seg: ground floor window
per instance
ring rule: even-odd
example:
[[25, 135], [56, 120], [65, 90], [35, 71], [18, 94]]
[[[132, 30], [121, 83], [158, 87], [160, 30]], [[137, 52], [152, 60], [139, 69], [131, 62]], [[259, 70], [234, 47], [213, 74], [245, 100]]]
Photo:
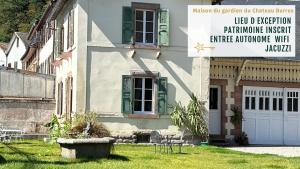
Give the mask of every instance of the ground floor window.
[[167, 113], [167, 101], [168, 95], [167, 97], [168, 86], [167, 77], [160, 77], [158, 73], [137, 72], [130, 75], [122, 75], [122, 101], [121, 105], [122, 109], [122, 113], [127, 114], [163, 114]]
[[57, 115], [60, 115], [61, 117], [63, 110], [63, 83], [61, 82], [59, 83], [58, 84], [58, 91], [57, 95], [58, 93], [57, 102]]
[[298, 112], [298, 92], [288, 92], [287, 95], [287, 110], [291, 112]]
[[141, 78], [137, 77], [139, 78], [134, 78], [134, 113], [150, 114], [153, 113], [153, 79], [151, 78]]

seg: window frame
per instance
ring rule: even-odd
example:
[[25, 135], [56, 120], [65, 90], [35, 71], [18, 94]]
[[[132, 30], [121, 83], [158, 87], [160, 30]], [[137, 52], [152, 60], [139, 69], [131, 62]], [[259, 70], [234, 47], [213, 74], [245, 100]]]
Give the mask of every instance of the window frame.
[[[290, 91], [288, 92], [287, 93], [286, 104], [286, 108], [287, 112], [298, 112], [299, 110], [299, 102], [298, 95], [299, 97], [299, 92]], [[291, 100], [291, 107], [288, 106], [290, 106], [289, 103], [290, 103], [289, 101]]]
[[[135, 43], [137, 44], [154, 45], [156, 40], [155, 36], [157, 31], [156, 30], [156, 21], [157, 19], [156, 12], [155, 10], [143, 9], [135, 9], [135, 14], [134, 23], [135, 27], [134, 29]], [[141, 32], [136, 30], [136, 24], [137, 22], [141, 22], [141, 20], [137, 20], [136, 15], [137, 11], [142, 11], [143, 13], [143, 21], [142, 19], [143, 26], [143, 31]], [[153, 31], [151, 32], [147, 32], [147, 22], [151, 22], [149, 21], [147, 21], [147, 12], [153, 12], [153, 18], [152, 22], [153, 24]], [[138, 33], [142, 33], [143, 35], [143, 42], [137, 42], [136, 39], [136, 34]], [[147, 43], [147, 33], [152, 33], [152, 43]]]
[[[137, 46], [141, 45], [150, 46], [157, 46], [158, 44], [158, 12], [160, 8], [160, 4], [150, 3], [146, 3], [132, 2], [132, 5], [131, 5], [134, 12], [133, 13], [133, 44], [137, 45]], [[154, 11], [153, 28], [153, 43], [144, 43], [136, 42], [136, 10], [143, 10]], [[144, 25], [144, 30], [146, 29]], [[145, 42], [144, 40], [143, 38], [143, 42]], [[145, 19], [145, 16], [144, 17]]]
[[[151, 115], [155, 114], [155, 93], [156, 89], [155, 84], [155, 79], [154, 77], [146, 76], [133, 76], [133, 85], [132, 83], [133, 89], [133, 114]], [[151, 89], [146, 89], [145, 87], [145, 83], [146, 79], [151, 79], [152, 81], [152, 100], [146, 100], [145, 97], [145, 91]], [[139, 100], [135, 98], [135, 93], [136, 89], [141, 89], [142, 91], [142, 100]], [[141, 101], [142, 105], [141, 106], [141, 111], [135, 111], [135, 102], [137, 101]], [[146, 101], [150, 101], [152, 102], [151, 106], [151, 111], [145, 111], [145, 103]], [[137, 79], [142, 79], [142, 88], [136, 88], [135, 85], [135, 80]]]

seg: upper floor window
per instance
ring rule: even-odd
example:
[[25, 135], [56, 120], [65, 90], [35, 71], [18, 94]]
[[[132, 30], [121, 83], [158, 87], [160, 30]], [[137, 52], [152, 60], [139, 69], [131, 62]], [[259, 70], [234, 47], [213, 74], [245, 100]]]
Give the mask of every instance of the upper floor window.
[[151, 10], [148, 10], [139, 9], [135, 10], [135, 41], [138, 43], [153, 44], [154, 42], [155, 36], [154, 38], [155, 32], [154, 33], [155, 27], [155, 11]]
[[140, 3], [132, 3], [132, 7], [123, 7], [123, 12], [122, 35], [122, 43], [125, 44], [134, 44], [132, 45], [139, 44], [152, 45], [165, 46], [169, 46], [169, 9], [160, 9], [160, 4]]
[[68, 49], [72, 47], [74, 43], [74, 11], [73, 9], [69, 12], [68, 17], [68, 32], [67, 43], [67, 47]]
[[17, 47], [19, 47], [19, 38], [17, 37], [16, 39]]

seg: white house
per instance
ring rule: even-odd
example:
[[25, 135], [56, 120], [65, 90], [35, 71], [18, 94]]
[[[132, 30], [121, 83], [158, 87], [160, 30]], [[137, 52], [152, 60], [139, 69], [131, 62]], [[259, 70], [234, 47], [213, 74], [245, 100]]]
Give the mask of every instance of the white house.
[[54, 20], [51, 20], [51, 15], [52, 17], [51, 10], [53, 7], [54, 3], [50, 3], [50, 4], [45, 11], [42, 17], [39, 21], [34, 24], [29, 32], [28, 37], [27, 39], [30, 41], [30, 45], [21, 59], [22, 60], [23, 68], [28, 71], [38, 72], [38, 73], [54, 75], [55, 74], [55, 70], [53, 65], [54, 57], [53, 51], [54, 47], [54, 36], [55, 29], [54, 24]]
[[5, 52], [7, 48], [7, 44], [5, 43], [0, 43], [0, 66], [6, 66], [6, 56]]
[[203, 58], [188, 58], [187, 53], [187, 4], [202, 5], [212, 4], [212, 0], [116, 0], [112, 1], [104, 0], [58, 0], [53, 2], [45, 20], [50, 25], [53, 20], [55, 26], [50, 29], [55, 30], [55, 34], [49, 34], [48, 40], [54, 40], [54, 64], [56, 68], [56, 76], [57, 114], [69, 120], [75, 112], [83, 112], [92, 111], [97, 113], [104, 124], [115, 134], [125, 133], [129, 134], [142, 130], [179, 131], [171, 124], [168, 107], [180, 101], [184, 104], [188, 102], [192, 93], [196, 94], [201, 100], [208, 102], [209, 74], [209, 59]]
[[26, 33], [19, 32], [15, 32], [12, 37], [8, 45], [6, 52], [5, 51], [7, 58], [7, 66], [10, 67], [20, 69], [22, 69], [22, 64], [21, 59], [25, 53], [28, 47], [29, 43], [29, 42], [27, 39], [28, 34]]

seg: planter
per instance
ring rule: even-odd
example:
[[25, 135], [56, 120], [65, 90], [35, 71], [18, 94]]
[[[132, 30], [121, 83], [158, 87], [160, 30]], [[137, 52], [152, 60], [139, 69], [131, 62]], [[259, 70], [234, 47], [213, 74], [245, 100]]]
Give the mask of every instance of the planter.
[[99, 138], [79, 139], [70, 139], [60, 138], [56, 141], [60, 144], [61, 150], [61, 156], [65, 158], [95, 158], [108, 157], [110, 154], [113, 144], [116, 140], [114, 138], [106, 137], [104, 138]]

